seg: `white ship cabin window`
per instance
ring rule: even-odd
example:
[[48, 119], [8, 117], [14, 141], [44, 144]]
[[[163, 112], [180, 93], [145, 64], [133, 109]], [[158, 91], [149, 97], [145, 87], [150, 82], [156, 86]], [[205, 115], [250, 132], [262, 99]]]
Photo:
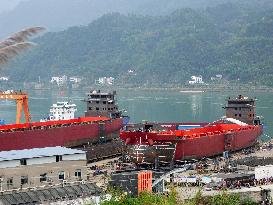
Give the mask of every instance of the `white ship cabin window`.
[[239, 118], [240, 117], [243, 115], [239, 114]]
[[89, 110], [92, 110], [92, 107], [89, 107]]
[[40, 177], [40, 182], [46, 182], [47, 180], [47, 173], [43, 173], [45, 174], [41, 174]]
[[27, 160], [25, 159], [20, 159], [20, 165], [27, 165]]
[[64, 180], [65, 178], [65, 172], [64, 171], [60, 171], [58, 176], [59, 180]]
[[99, 104], [99, 101], [96, 101], [97, 104]]
[[103, 101], [103, 104], [106, 104], [106, 101]]
[[81, 178], [81, 169], [76, 169], [75, 172], [75, 177]]
[[56, 162], [58, 162], [62, 161], [62, 155], [56, 155]]
[[99, 107], [96, 107], [97, 112], [99, 109]]
[[235, 114], [235, 118], [237, 115], [238, 114]]
[[28, 176], [21, 176], [21, 185], [27, 184], [28, 182]]

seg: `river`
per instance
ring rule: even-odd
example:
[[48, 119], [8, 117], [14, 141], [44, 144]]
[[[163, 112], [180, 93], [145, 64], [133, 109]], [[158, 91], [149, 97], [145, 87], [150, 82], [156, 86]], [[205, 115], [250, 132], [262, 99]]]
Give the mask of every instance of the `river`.
[[[215, 92], [193, 93], [182, 93], [178, 91], [169, 90], [151, 91], [145, 91], [138, 89], [129, 89], [131, 90], [122, 89], [117, 92], [118, 105], [120, 109], [126, 110], [126, 114], [130, 116], [131, 122], [140, 122], [144, 120], [150, 121], [169, 122], [181, 121], [186, 122], [209, 122], [214, 121], [224, 116], [224, 109], [222, 108], [225, 104], [225, 99], [228, 97], [234, 97], [240, 94], [251, 97], [256, 97], [257, 114], [264, 117], [265, 129], [262, 139], [265, 140], [273, 137], [273, 111], [272, 107], [273, 103], [273, 93], [255, 92], [234, 93], [232, 92]], [[52, 104], [58, 101], [65, 101], [70, 100], [77, 105], [78, 112], [77, 110], [76, 116], [83, 116], [87, 105], [82, 101], [86, 96], [86, 92], [80, 91], [74, 91], [69, 94], [63, 91], [33, 90], [29, 90], [29, 104], [32, 121], [37, 121], [44, 117], [49, 113], [49, 109]], [[16, 105], [14, 101], [4, 101], [6, 100], [0, 102], [0, 119], [4, 119], [8, 123], [15, 123]]]

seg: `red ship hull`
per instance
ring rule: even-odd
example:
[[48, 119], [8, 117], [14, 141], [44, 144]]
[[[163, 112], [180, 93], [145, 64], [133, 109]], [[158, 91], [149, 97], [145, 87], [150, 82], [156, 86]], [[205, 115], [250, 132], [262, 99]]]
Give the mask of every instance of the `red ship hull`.
[[225, 151], [236, 151], [251, 146], [256, 142], [258, 137], [262, 134], [263, 129], [261, 125], [251, 125], [243, 126], [236, 124], [213, 124], [215, 125], [205, 126], [201, 128], [196, 128], [188, 130], [180, 130], [156, 131], [122, 131], [120, 134], [121, 139], [124, 140], [128, 148], [128, 153], [132, 160], [138, 163], [146, 162], [151, 163], [157, 158], [161, 161], [169, 162], [173, 160], [196, 159], [217, 155], [222, 153]]
[[104, 117], [85, 117], [71, 120], [50, 121], [46, 122], [38, 122], [27, 124], [18, 124], [0, 126], [0, 151], [17, 150], [36, 148], [48, 147], [57, 146], [66, 146], [68, 147], [79, 146], [83, 144], [96, 142], [100, 140], [100, 137], [104, 137], [104, 140], [108, 138], [113, 138], [112, 134], [119, 131], [122, 126], [122, 118], [112, 119]]

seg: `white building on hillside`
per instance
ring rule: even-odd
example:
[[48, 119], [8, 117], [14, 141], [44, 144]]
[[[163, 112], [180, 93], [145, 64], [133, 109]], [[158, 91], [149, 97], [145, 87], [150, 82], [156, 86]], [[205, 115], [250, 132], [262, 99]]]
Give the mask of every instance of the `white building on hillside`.
[[67, 76], [65, 75], [61, 76], [54, 76], [52, 77], [50, 82], [53, 84], [55, 83], [59, 86], [64, 85], [67, 81]]
[[95, 84], [100, 85], [113, 85], [114, 83], [114, 78], [112, 77], [102, 77], [97, 80], [95, 80]]
[[0, 81], [8, 81], [10, 79], [8, 77], [2, 76], [1, 78], [0, 76]]
[[70, 76], [69, 81], [75, 84], [77, 84], [81, 82], [83, 80], [79, 77], [71, 77]]
[[197, 76], [191, 76], [191, 79], [193, 80], [189, 81], [189, 84], [204, 84], [203, 80], [201, 75]]

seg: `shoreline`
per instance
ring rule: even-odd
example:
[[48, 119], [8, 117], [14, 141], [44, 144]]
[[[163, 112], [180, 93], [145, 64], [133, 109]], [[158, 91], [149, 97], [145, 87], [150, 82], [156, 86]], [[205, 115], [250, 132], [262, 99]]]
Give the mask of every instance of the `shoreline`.
[[[72, 89], [70, 90], [73, 91], [88, 91], [93, 89], [110, 90], [127, 90], [148, 91], [175, 91], [183, 93], [194, 93], [215, 92], [258, 92], [263, 93], [268, 92], [273, 93], [273, 88], [269, 88], [249, 87], [239, 87], [241, 86], [235, 87], [196, 87], [192, 88], [188, 87], [130, 87], [110, 86], [112, 87], [106, 86], [101, 86], [103, 87], [95, 86], [88, 86], [80, 88]], [[64, 88], [28, 88], [24, 90], [30, 90], [41, 91], [46, 90], [63, 91], [67, 91], [70, 89]]]

